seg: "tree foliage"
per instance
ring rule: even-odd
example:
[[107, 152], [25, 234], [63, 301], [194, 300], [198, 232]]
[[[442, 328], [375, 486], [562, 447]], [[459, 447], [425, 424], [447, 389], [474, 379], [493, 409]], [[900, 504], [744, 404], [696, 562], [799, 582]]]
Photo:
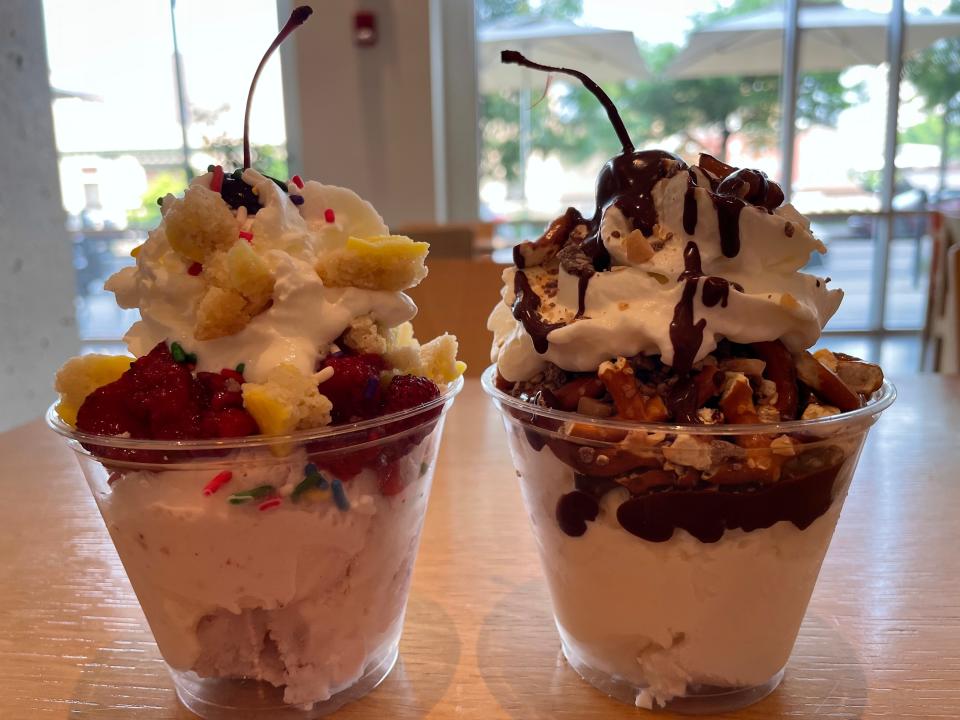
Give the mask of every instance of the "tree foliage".
[[[930, 115], [925, 122], [908, 130], [902, 138], [906, 140], [917, 136], [928, 137], [930, 130], [935, 130], [937, 136], [936, 143], [940, 145], [942, 156], [941, 184], [945, 178], [946, 166], [951, 154], [950, 135], [960, 122], [960, 36], [939, 40], [923, 51], [908, 59], [904, 67], [904, 76], [915, 89], [923, 101], [924, 108]], [[960, 0], [952, 0], [947, 11], [953, 14], [960, 14]]]

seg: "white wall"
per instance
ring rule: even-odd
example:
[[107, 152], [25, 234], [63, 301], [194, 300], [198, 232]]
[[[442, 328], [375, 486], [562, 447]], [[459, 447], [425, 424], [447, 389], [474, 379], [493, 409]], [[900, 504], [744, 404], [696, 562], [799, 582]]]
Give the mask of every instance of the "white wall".
[[0, 431], [40, 415], [54, 396], [52, 387], [54, 372], [65, 359], [79, 350], [74, 315], [74, 273], [60, 196], [52, 124], [41, 3], [34, 0], [3, 0], [0, 4], [0, 208]]
[[[294, 34], [291, 46], [284, 51], [284, 85], [291, 170], [327, 183], [348, 186], [373, 203], [391, 226], [420, 221], [472, 220], [476, 215], [476, 85], [472, 0], [325, 0], [314, 5], [315, 15]], [[358, 9], [376, 13], [379, 41], [375, 47], [358, 47], [353, 40], [353, 18]], [[278, 0], [278, 12], [281, 22], [289, 15], [289, 0]], [[451, 112], [447, 102], [456, 103], [457, 112]]]

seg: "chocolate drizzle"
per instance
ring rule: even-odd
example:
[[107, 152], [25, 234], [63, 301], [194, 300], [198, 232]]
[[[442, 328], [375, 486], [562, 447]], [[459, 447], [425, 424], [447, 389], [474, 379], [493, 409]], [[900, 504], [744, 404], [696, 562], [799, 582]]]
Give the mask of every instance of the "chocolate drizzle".
[[542, 355], [546, 351], [548, 346], [547, 334], [553, 330], [563, 326], [563, 323], [546, 323], [539, 311], [541, 301], [538, 295], [534, 292], [524, 271], [519, 270], [515, 273], [514, 282], [514, 290], [515, 298], [512, 308], [513, 316], [519, 320], [532, 338], [535, 350]]
[[676, 373], [682, 376], [687, 375], [692, 368], [694, 359], [702, 343], [706, 320], [702, 318], [694, 323], [694, 301], [699, 282], [703, 278], [702, 302], [705, 307], [713, 307], [719, 304], [723, 307], [727, 306], [730, 287], [742, 292], [743, 288], [739, 284], [731, 283], [724, 278], [713, 276], [704, 277], [699, 247], [694, 241], [688, 241], [683, 253], [685, 269], [678, 278], [678, 282], [684, 282], [681, 298], [675, 307], [673, 319], [670, 326], [670, 336], [674, 351], [673, 367]]
[[730, 283], [723, 278], [715, 277], [709, 277], [704, 280], [702, 291], [702, 301], [705, 307], [714, 307], [719, 303], [722, 307], [727, 307], [730, 287]]
[[691, 169], [687, 189], [684, 196], [683, 219], [683, 226], [684, 230], [688, 235], [693, 236], [696, 230], [698, 218], [698, 209], [696, 196], [695, 192], [697, 187], [695, 177]]
[[739, 226], [740, 214], [746, 203], [737, 197], [717, 194], [711, 195], [717, 213], [722, 255], [728, 258], [736, 257], [740, 250], [740, 231]]
[[695, 242], [689, 240], [683, 253], [685, 269], [678, 278], [684, 285], [680, 301], [675, 306], [673, 319], [670, 326], [670, 338], [674, 349], [673, 368], [679, 375], [685, 375], [691, 370], [694, 358], [702, 342], [706, 320], [702, 318], [695, 323], [693, 319], [693, 303], [699, 281], [703, 274], [699, 249]]
[[684, 529], [703, 543], [717, 542], [727, 529], [741, 529], [746, 532], [770, 527], [779, 521], [789, 521], [802, 531], [828, 510], [833, 499], [835, 481], [843, 464], [822, 469], [799, 478], [785, 479], [750, 491], [710, 488], [696, 490], [674, 489], [654, 492], [627, 500], [617, 509], [617, 519], [621, 526], [633, 535], [652, 542], [664, 542], [671, 538], [675, 529]]
[[577, 489], [562, 496], [557, 504], [556, 517], [561, 530], [566, 534], [575, 537], [582, 536], [587, 530], [586, 522], [595, 520], [599, 512], [599, 502], [593, 497]]

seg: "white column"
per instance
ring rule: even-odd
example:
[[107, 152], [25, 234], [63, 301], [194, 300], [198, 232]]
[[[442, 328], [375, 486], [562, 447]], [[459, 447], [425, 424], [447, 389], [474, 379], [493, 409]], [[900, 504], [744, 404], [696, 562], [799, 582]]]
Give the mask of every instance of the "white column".
[[0, 3], [0, 76], [0, 155], [2, 162], [0, 177], [0, 400], [0, 431], [38, 416], [54, 398], [53, 376], [60, 363], [79, 350], [74, 313], [75, 282], [70, 242], [65, 229], [54, 141], [42, 5], [34, 0], [6, 0]]

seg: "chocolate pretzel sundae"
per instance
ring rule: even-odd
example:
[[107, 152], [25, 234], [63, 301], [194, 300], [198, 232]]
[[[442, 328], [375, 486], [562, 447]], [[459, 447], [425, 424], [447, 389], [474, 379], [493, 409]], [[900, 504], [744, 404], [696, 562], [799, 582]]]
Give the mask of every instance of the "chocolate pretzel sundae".
[[878, 365], [828, 350], [809, 352], [844, 295], [824, 279], [800, 272], [813, 252], [826, 253], [806, 219], [787, 203], [779, 185], [760, 171], [733, 167], [705, 153], [693, 165], [664, 150], [636, 150], [613, 102], [590, 78], [575, 70], [541, 65], [509, 50], [502, 61], [577, 77], [604, 106], [623, 149], [599, 171], [593, 215], [567, 208], [538, 239], [517, 244], [499, 302], [487, 323], [495, 338], [487, 386], [504, 413], [524, 493], [539, 539], [565, 653], [575, 668], [601, 688], [646, 706], [762, 685], [776, 675], [787, 660], [835, 523], [867, 428], [893, 395]]

